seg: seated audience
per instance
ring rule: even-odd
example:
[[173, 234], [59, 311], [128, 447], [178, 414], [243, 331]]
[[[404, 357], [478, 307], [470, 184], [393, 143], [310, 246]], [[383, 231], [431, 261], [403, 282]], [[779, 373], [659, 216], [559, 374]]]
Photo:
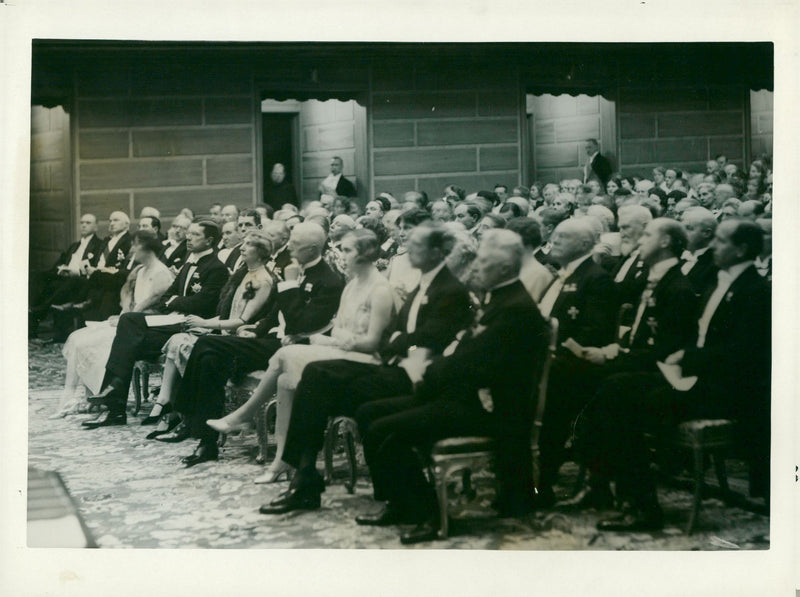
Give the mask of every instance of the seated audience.
[[771, 301], [769, 285], [758, 273], [752, 262], [762, 250], [762, 231], [754, 222], [731, 219], [718, 225], [713, 243], [714, 259], [720, 270], [719, 281], [701, 309], [696, 338], [664, 359], [665, 364], [679, 367], [680, 375], [698, 377], [687, 391], [674, 390], [660, 372], [623, 373], [607, 379], [595, 398], [593, 425], [604, 464], [614, 478], [628, 506], [621, 515], [598, 523], [599, 530], [618, 531], [644, 531], [661, 529], [664, 517], [658, 502], [655, 479], [644, 434], [658, 433], [683, 420], [694, 418], [713, 418], [734, 419], [739, 422], [741, 439], [750, 456], [750, 491], [753, 496], [768, 496], [769, 492], [770, 384], [771, 349]]
[[349, 215], [341, 214], [333, 218], [328, 233], [328, 240], [324, 254], [324, 258], [333, 271], [344, 277], [346, 273], [345, 259], [342, 253], [341, 246], [343, 238], [349, 233], [356, 229], [356, 222]]
[[244, 405], [223, 419], [206, 421], [210, 427], [223, 433], [249, 424], [258, 409], [277, 392], [276, 442], [277, 450], [273, 464], [257, 482], [271, 483], [276, 481], [290, 469], [282, 460], [287, 429], [290, 421], [295, 390], [306, 366], [315, 361], [342, 360], [378, 364], [377, 351], [392, 319], [393, 303], [392, 291], [385, 277], [378, 272], [374, 265], [379, 247], [376, 236], [370, 231], [358, 230], [347, 233], [342, 241], [342, 256], [349, 281], [342, 293], [340, 305], [330, 335], [316, 334], [309, 337], [309, 343], [285, 346], [276, 352], [270, 360], [268, 369], [250, 398]]
[[477, 238], [477, 233], [478, 225], [482, 217], [482, 212], [480, 207], [475, 203], [471, 201], [467, 201], [458, 204], [453, 211], [455, 221], [461, 224], [471, 234]]
[[[648, 269], [647, 285], [632, 308], [635, 315], [630, 328], [621, 328], [614, 342], [602, 347], [589, 347], [570, 344], [569, 348], [577, 358], [587, 361], [593, 365], [574, 372], [570, 380], [555, 379], [558, 391], [584, 394], [581, 401], [588, 405], [582, 416], [597, 406], [590, 399], [608, 376], [631, 372], [659, 373], [655, 361], [663, 359], [696, 337], [697, 301], [693, 288], [682, 272], [679, 257], [686, 248], [688, 240], [681, 224], [667, 218], [659, 218], [648, 223], [638, 242], [641, 257]], [[596, 458], [602, 448], [584, 440], [579, 456], [590, 472], [589, 483], [572, 499], [560, 505], [569, 507], [609, 507], [613, 501], [606, 470]]]
[[541, 244], [541, 234], [539, 225], [535, 221], [528, 218], [521, 217], [510, 220], [506, 228], [520, 236], [524, 250], [522, 256], [519, 276], [520, 280], [534, 301], [538, 303], [542, 296], [553, 280], [553, 274], [535, 258], [534, 252]]
[[558, 276], [545, 293], [538, 305], [545, 318], [554, 317], [559, 321], [559, 351], [553, 363], [539, 444], [541, 473], [538, 491], [539, 504], [544, 506], [554, 503], [553, 485], [564, 458], [564, 445], [569, 433], [570, 423], [585, 405], [583, 397], [568, 388], [571, 380], [589, 365], [564, 347], [564, 343], [570, 341], [581, 346], [604, 346], [612, 342], [618, 308], [617, 290], [610, 275], [591, 258], [595, 240], [595, 232], [587, 218], [565, 220], [554, 230], [551, 256], [560, 266]]
[[174, 430], [170, 441], [179, 441], [193, 437], [199, 440], [194, 453], [184, 459], [184, 464], [192, 466], [205, 461], [217, 459], [217, 431], [206, 425], [205, 420], [222, 418], [224, 405], [224, 386], [229, 379], [239, 380], [248, 373], [265, 368], [270, 358], [284, 345], [306, 342], [310, 336], [327, 330], [338, 307], [343, 285], [342, 279], [322, 260], [322, 253], [326, 240], [324, 232], [317, 224], [301, 223], [292, 231], [288, 245], [293, 261], [283, 269], [283, 281], [278, 283], [276, 303], [270, 313], [254, 325], [244, 325], [237, 328], [236, 336], [206, 335], [198, 339], [186, 364], [185, 371], [175, 395], [174, 408], [185, 416], [185, 422]]
[[[533, 393], [547, 344], [547, 327], [534, 303], [518, 279], [523, 247], [517, 235], [505, 230], [491, 230], [483, 237], [476, 260], [475, 285], [485, 296], [483, 308], [477, 312], [474, 324], [461, 331], [440, 358], [417, 352], [401, 363], [413, 385], [413, 395], [370, 402], [361, 406], [356, 414], [372, 479], [375, 500], [388, 503], [378, 514], [358, 517], [357, 523], [383, 525], [417, 523], [416, 527], [401, 534], [401, 543], [408, 544], [436, 539], [440, 519], [435, 491], [425, 478], [417, 452], [427, 453], [435, 441], [454, 436], [490, 436], [496, 439], [497, 510], [504, 516], [522, 516], [533, 509], [533, 468], [530, 440], [534, 407]], [[305, 504], [312, 507], [319, 503], [318, 484], [295, 485], [294, 500], [304, 491]], [[292, 497], [271, 506], [280, 511]]]
[[239, 232], [239, 228], [236, 222], [231, 221], [223, 224], [221, 230], [223, 248], [217, 252], [217, 258], [224, 264], [230, 273], [232, 274], [233, 266], [239, 258], [240, 254], [240, 247], [243, 241], [243, 237]]
[[418, 285], [420, 278], [420, 271], [411, 264], [406, 245], [412, 230], [424, 221], [430, 220], [430, 216], [427, 211], [416, 208], [412, 208], [402, 213], [399, 218], [396, 238], [399, 244], [396, 255], [391, 259], [387, 271], [387, 277], [393, 290], [395, 309], [399, 311], [409, 294]]
[[[125, 407], [134, 364], [137, 360], [156, 357], [163, 345], [172, 334], [181, 331], [181, 324], [149, 326], [143, 313], [127, 313], [120, 316], [110, 354], [106, 364], [106, 370], [100, 393], [89, 398], [90, 403], [104, 404], [108, 409], [93, 421], [84, 421], [83, 425], [88, 428], [127, 424]], [[217, 260], [213, 249], [219, 237], [219, 228], [212, 221], [201, 221], [190, 226], [187, 238], [187, 246], [191, 253], [179, 274], [167, 291], [157, 308], [160, 312], [207, 317], [211, 316], [218, 301], [220, 290], [228, 278], [227, 269]]]
[[82, 299], [85, 292], [87, 266], [95, 266], [100, 257], [104, 242], [97, 235], [97, 217], [88, 213], [81, 216], [79, 225], [80, 239], [69, 246], [50, 269], [41, 275], [41, 290], [29, 310], [29, 335], [35, 338], [41, 320], [47, 316], [51, 305], [70, 304]]
[[704, 296], [710, 288], [717, 284], [717, 268], [714, 262], [711, 243], [714, 238], [717, 225], [717, 221], [712, 212], [702, 207], [693, 207], [684, 212], [682, 222], [688, 236], [688, 242], [687, 251], [681, 257], [684, 261], [682, 271], [689, 281], [698, 297]]
[[185, 372], [187, 362], [199, 336], [216, 332], [226, 335], [233, 333], [241, 326], [251, 323], [265, 315], [264, 311], [269, 307], [276, 284], [274, 275], [265, 267], [272, 253], [272, 242], [259, 230], [251, 230], [246, 235], [241, 247], [243, 265], [232, 274], [221, 291], [215, 317], [206, 318], [195, 315], [188, 315], [183, 324], [187, 331], [172, 335], [161, 349], [166, 358], [158, 397], [148, 417], [142, 421], [142, 425], [156, 424], [172, 398], [174, 389]]
[[163, 241], [163, 249], [159, 257], [162, 262], [176, 275], [182, 266], [187, 254], [186, 235], [192, 220], [180, 215], [174, 218], [170, 227], [167, 233], [167, 239]]
[[[105, 371], [104, 366], [110, 352], [118, 317], [112, 316], [107, 320], [91, 327], [82, 328], [70, 334], [62, 350], [66, 363], [66, 377], [64, 389], [56, 417], [85, 411], [88, 405], [85, 401], [86, 388], [92, 394], [99, 392]], [[153, 232], [140, 230], [133, 235], [132, 251], [138, 264], [130, 273], [120, 292], [121, 313], [134, 312], [152, 312], [161, 295], [168, 289], [174, 277], [165, 265], [158, 260], [161, 244]]]

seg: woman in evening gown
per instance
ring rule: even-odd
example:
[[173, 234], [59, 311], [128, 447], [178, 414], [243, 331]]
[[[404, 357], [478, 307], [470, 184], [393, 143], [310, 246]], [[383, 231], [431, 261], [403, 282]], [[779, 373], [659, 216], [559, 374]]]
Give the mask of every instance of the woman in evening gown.
[[[105, 366], [115, 334], [118, 315], [101, 322], [89, 322], [88, 326], [71, 333], [61, 351], [67, 362], [64, 391], [55, 418], [86, 411], [89, 405], [85, 402], [86, 390], [95, 395], [100, 390], [105, 371]], [[158, 257], [163, 247], [155, 234], [149, 231], [137, 231], [134, 235], [132, 248], [137, 265], [130, 273], [120, 292], [122, 313], [131, 312], [151, 312], [161, 296], [172, 283], [173, 275]]]
[[142, 421], [142, 425], [155, 424], [168, 409], [174, 391], [184, 373], [190, 355], [199, 336], [210, 333], [232, 334], [239, 327], [257, 320], [264, 313], [271, 301], [276, 286], [274, 277], [266, 265], [273, 251], [273, 243], [260, 229], [248, 232], [241, 246], [242, 265], [233, 274], [221, 291], [216, 316], [210, 320], [189, 314], [184, 323], [188, 331], [172, 335], [162, 349], [165, 359], [162, 381], [157, 400], [149, 416]]
[[350, 280], [344, 288], [330, 336], [318, 334], [310, 337], [310, 344], [287, 345], [278, 350], [270, 360], [266, 373], [248, 401], [237, 410], [223, 418], [208, 420], [207, 424], [217, 431], [225, 433], [248, 427], [258, 408], [277, 393], [277, 415], [275, 436], [277, 445], [276, 457], [267, 472], [256, 479], [256, 483], [269, 483], [277, 481], [283, 474], [288, 474], [289, 466], [282, 461], [282, 454], [289, 423], [294, 392], [306, 365], [311, 362], [335, 359], [345, 359], [369, 363], [381, 363], [376, 353], [393, 317], [393, 299], [391, 285], [374, 265], [380, 250], [377, 238], [372, 231], [361, 229], [349, 232], [342, 240], [341, 249], [346, 272]]

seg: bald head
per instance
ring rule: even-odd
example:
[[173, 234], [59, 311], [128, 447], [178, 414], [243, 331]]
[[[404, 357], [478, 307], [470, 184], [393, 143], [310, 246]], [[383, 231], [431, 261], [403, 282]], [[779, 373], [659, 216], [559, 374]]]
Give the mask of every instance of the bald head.
[[221, 214], [223, 222], [236, 221], [238, 220], [239, 212], [238, 208], [234, 205], [230, 204], [223, 207]]
[[669, 258], [680, 257], [687, 245], [687, 236], [682, 224], [670, 218], [657, 218], [648, 223], [638, 242], [641, 258], [649, 267]]
[[498, 229], [490, 229], [483, 234], [474, 263], [474, 273], [473, 282], [480, 289], [488, 291], [498, 285], [518, 277], [521, 266], [524, 249], [520, 236], [510, 230]]
[[593, 249], [595, 242], [595, 230], [588, 218], [567, 219], [558, 225], [550, 238], [552, 245], [550, 256], [562, 266], [566, 266], [570, 262], [589, 254]]
[[290, 234], [289, 229], [285, 221], [279, 220], [270, 220], [265, 223], [262, 230], [267, 234], [276, 249], [283, 247], [288, 241]]

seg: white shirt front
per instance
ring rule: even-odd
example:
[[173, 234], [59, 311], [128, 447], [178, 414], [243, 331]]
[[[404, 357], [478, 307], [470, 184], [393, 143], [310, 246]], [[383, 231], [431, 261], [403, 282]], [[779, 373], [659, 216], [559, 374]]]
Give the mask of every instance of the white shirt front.
[[323, 181], [322, 186], [327, 189], [329, 189], [335, 193], [336, 188], [342, 175], [341, 173], [337, 175], [329, 174]]
[[733, 282], [754, 262], [752, 261], [745, 261], [718, 272], [718, 283], [716, 288], [710, 297], [705, 307], [702, 315], [698, 323], [698, 333], [697, 348], [703, 348], [710, 323], [716, 311]]
[[409, 313], [407, 323], [407, 333], [414, 333], [416, 327], [418, 314], [429, 287], [433, 280], [446, 264], [442, 262], [435, 268], [420, 275], [419, 288], [413, 300], [409, 309]]
[[213, 249], [208, 249], [199, 253], [191, 253], [187, 259], [186, 262], [189, 266], [183, 288], [182, 295], [186, 295], [193, 276], [197, 268], [197, 264], [200, 258], [213, 253]]
[[688, 255], [684, 254], [686, 261], [683, 265], [681, 269], [683, 274], [686, 275], [692, 270], [694, 266], [697, 262], [700, 256], [710, 250], [710, 246], [707, 246], [696, 251]]
[[79, 246], [72, 255], [67, 267], [70, 271], [78, 272], [80, 269], [80, 264], [83, 259], [84, 253], [89, 242], [94, 235], [92, 234], [85, 237], [82, 237], [80, 241]]
[[540, 311], [545, 318], [549, 318], [552, 310], [564, 286], [565, 282], [575, 271], [582, 263], [591, 257], [591, 252], [567, 264], [565, 268], [560, 269], [557, 277], [544, 294], [539, 305]]
[[[116, 247], [120, 239], [127, 231], [123, 231], [114, 235], [109, 238], [107, 245], [107, 254], [111, 255]], [[105, 251], [100, 257], [97, 266], [98, 270], [106, 266], [106, 262]]]

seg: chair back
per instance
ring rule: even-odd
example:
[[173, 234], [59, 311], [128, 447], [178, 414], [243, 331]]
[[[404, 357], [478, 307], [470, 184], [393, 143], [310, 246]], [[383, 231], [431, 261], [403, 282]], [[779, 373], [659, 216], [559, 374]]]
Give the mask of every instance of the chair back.
[[539, 378], [538, 389], [538, 397], [533, 429], [532, 436], [532, 446], [537, 447], [541, 430], [544, 411], [545, 407], [550, 368], [556, 352], [558, 339], [559, 323], [555, 317], [548, 320], [549, 332], [549, 337], [547, 349]]

